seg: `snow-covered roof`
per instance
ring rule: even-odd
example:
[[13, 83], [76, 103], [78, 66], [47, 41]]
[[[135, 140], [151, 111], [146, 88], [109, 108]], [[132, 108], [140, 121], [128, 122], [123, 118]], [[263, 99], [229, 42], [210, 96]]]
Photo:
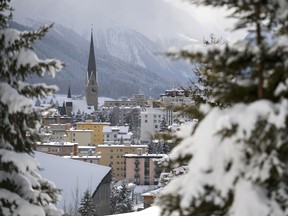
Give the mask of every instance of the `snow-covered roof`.
[[38, 146], [43, 145], [48, 145], [55, 146], [53, 145], [57, 146], [61, 145], [62, 146], [71, 146], [78, 145], [78, 143], [74, 142], [50, 142], [46, 143], [48, 142], [44, 142], [42, 143]]
[[[72, 96], [72, 100], [71, 98], [67, 98], [67, 95], [61, 94], [53, 94], [55, 95], [48, 96], [44, 99], [40, 99], [41, 106], [48, 106], [51, 100], [54, 103], [58, 102], [59, 106], [62, 106], [63, 102], [73, 102], [72, 111], [72, 112], [76, 114], [79, 110], [82, 114], [82, 112], [89, 114], [93, 113], [95, 111], [93, 106], [87, 106], [86, 100], [84, 97], [83, 99], [77, 98]], [[104, 101], [109, 99], [112, 100], [109, 98], [103, 97], [99, 97], [98, 100], [99, 106], [102, 106], [104, 103]], [[44, 102], [45, 100], [45, 104]]]
[[121, 133], [124, 134], [128, 133], [129, 129], [129, 126], [104, 126], [103, 129], [103, 133], [111, 133], [111, 132], [116, 130], [120, 131], [117, 133]]
[[73, 194], [75, 194], [75, 189], [78, 187], [80, 197], [79, 198], [80, 200], [84, 191], [91, 188], [92, 193], [96, 189], [104, 177], [108, 174], [111, 169], [110, 167], [103, 166], [91, 163], [84, 162], [70, 159], [66, 159], [61, 157], [38, 152], [35, 152], [35, 158], [40, 162], [40, 167], [44, 169], [40, 171], [40, 175], [45, 178], [53, 182], [56, 186], [58, 188], [62, 190], [62, 197], [61, 201], [56, 205], [60, 208], [63, 208], [64, 204], [67, 206], [73, 201]]
[[161, 158], [165, 156], [167, 156], [167, 154], [125, 154], [124, 157], [133, 158], [137, 157], [142, 158]]
[[82, 156], [76, 155], [78, 156], [72, 155], [74, 156], [62, 156], [63, 158], [68, 159], [74, 159], [72, 158], [77, 159], [84, 159], [82, 160], [87, 159], [100, 159], [101, 157], [102, 156], [90, 155], [92, 156], [86, 155], [87, 156]]
[[101, 148], [105, 147], [109, 148], [113, 147], [117, 148], [115, 147], [119, 147], [126, 148], [124, 147], [130, 148], [128, 147], [141, 148], [146, 148], [149, 146], [145, 145], [126, 145], [118, 144], [120, 145], [116, 144], [112, 145], [113, 144], [104, 144], [102, 145], [98, 145], [98, 147], [103, 147]]

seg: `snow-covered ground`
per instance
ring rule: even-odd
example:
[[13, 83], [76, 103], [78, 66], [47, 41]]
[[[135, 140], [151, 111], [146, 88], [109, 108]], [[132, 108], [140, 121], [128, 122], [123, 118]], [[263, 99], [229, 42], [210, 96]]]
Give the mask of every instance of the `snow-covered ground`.
[[134, 212], [121, 214], [117, 214], [117, 215], [122, 216], [135, 216], [133, 215], [138, 216], [160, 216], [160, 212], [161, 210], [159, 206], [152, 206], [148, 208], [138, 212]]

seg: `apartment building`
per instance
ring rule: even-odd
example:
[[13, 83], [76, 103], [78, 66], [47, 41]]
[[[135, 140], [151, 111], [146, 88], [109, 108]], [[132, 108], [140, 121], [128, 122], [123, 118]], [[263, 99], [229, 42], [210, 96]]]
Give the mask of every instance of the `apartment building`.
[[93, 130], [84, 130], [86, 129], [80, 130], [76, 130], [72, 129], [70, 130], [66, 130], [66, 136], [64, 140], [66, 142], [75, 142], [80, 144], [78, 145], [85, 146], [91, 146], [92, 144]]
[[104, 144], [122, 143], [122, 144], [126, 143], [130, 143], [133, 133], [131, 132], [129, 132], [129, 126], [104, 126], [103, 128], [104, 140]]
[[103, 129], [104, 126], [107, 126], [111, 123], [107, 122], [94, 122], [91, 120], [87, 120], [84, 122], [80, 122], [76, 123], [76, 130], [92, 130], [92, 141], [91, 145], [95, 145], [102, 144], [104, 140]]
[[164, 108], [156, 108], [150, 107], [142, 110], [140, 115], [141, 119], [141, 126], [140, 139], [142, 143], [147, 143], [151, 141], [151, 137], [152, 137], [154, 133], [160, 130], [160, 125], [163, 119], [164, 117], [165, 119], [165, 114], [166, 112]]
[[63, 124], [50, 124], [49, 127], [49, 131], [51, 132], [51, 136], [49, 141], [52, 142], [62, 142], [64, 141], [66, 136], [67, 136], [66, 131], [70, 129], [71, 125], [70, 123], [67, 123]]
[[125, 178], [130, 182], [132, 182], [138, 185], [153, 185], [158, 184], [159, 178], [163, 168], [158, 167], [157, 159], [163, 158], [164, 154], [141, 154], [137, 153], [139, 154], [125, 154], [124, 156], [126, 164], [126, 174]]
[[125, 167], [125, 160], [124, 155], [127, 154], [136, 154], [137, 152], [146, 153], [148, 146], [146, 145], [141, 145], [121, 144], [105, 144], [101, 145], [97, 145], [97, 151], [98, 153], [101, 157], [99, 161], [99, 165], [109, 166], [113, 168], [113, 174], [116, 179], [119, 180], [125, 179], [126, 168]]
[[35, 146], [35, 150], [41, 152], [59, 156], [63, 156], [68, 155], [66, 156], [77, 155], [78, 153], [78, 143], [64, 142], [51, 142], [47, 143], [38, 144]]
[[123, 106], [128, 107], [137, 107], [137, 106], [141, 107], [145, 106], [145, 104], [146, 100], [144, 95], [142, 94], [135, 94], [132, 99], [128, 100], [128, 99], [124, 97], [119, 100], [107, 101], [104, 102], [104, 107], [115, 107], [115, 106], [119, 107]]

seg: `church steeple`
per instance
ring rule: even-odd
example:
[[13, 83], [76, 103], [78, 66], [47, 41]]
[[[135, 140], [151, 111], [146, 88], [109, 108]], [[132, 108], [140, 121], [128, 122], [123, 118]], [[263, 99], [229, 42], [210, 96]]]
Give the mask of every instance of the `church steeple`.
[[86, 101], [88, 106], [94, 106], [94, 109], [97, 110], [98, 108], [98, 85], [97, 80], [96, 65], [94, 49], [93, 36], [93, 30], [91, 27], [91, 35], [90, 46], [88, 64], [87, 74], [86, 91]]
[[87, 73], [88, 77], [87, 76], [88, 80], [91, 76], [91, 73], [93, 73], [93, 77], [94, 75], [96, 79], [96, 68], [95, 55], [94, 51], [93, 34], [93, 30], [91, 27], [91, 32], [90, 47], [88, 63], [88, 70], [87, 68], [88, 75]]
[[68, 91], [67, 98], [71, 98], [71, 95], [70, 84], [69, 85]]

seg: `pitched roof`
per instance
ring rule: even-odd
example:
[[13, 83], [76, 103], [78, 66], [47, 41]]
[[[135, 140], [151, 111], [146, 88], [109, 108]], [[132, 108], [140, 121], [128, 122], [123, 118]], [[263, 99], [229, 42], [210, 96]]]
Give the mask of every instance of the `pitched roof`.
[[104, 177], [110, 172], [111, 168], [109, 167], [99, 165], [80, 161], [70, 159], [66, 159], [61, 157], [38, 152], [35, 152], [35, 158], [40, 162], [40, 167], [44, 169], [40, 171], [40, 175], [45, 178], [53, 182], [56, 186], [58, 188], [62, 190], [62, 197], [61, 201], [56, 205], [60, 208], [63, 208], [64, 204], [68, 207], [70, 203], [73, 203], [73, 195], [77, 187], [79, 191], [79, 200], [80, 200], [84, 191], [91, 188], [91, 192], [93, 193], [101, 182]]
[[95, 55], [94, 50], [93, 35], [92, 28], [91, 30], [91, 34], [90, 47], [89, 56], [88, 63], [88, 67], [87, 71], [88, 73], [88, 77], [91, 77], [91, 74], [92, 72], [96, 79], [96, 68]]

